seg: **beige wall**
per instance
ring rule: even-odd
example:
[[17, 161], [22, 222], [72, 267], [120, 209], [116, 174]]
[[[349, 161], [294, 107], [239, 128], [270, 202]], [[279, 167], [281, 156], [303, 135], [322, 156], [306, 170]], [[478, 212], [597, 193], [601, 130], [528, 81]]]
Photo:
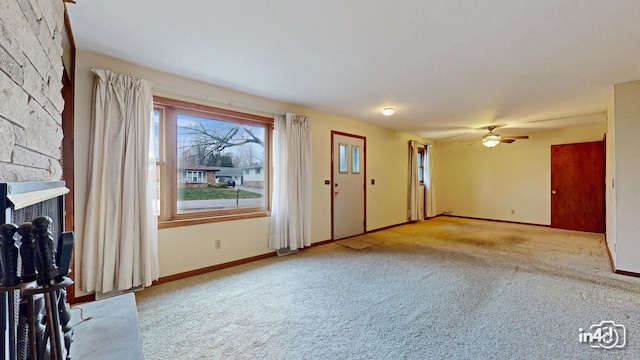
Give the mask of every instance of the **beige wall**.
[[492, 149], [482, 146], [480, 142], [472, 145], [462, 142], [436, 142], [434, 154], [437, 214], [452, 211], [453, 215], [546, 225], [550, 224], [550, 145], [595, 141], [602, 140], [605, 130], [605, 113], [600, 123], [552, 131], [529, 133], [531, 139], [519, 140], [512, 144], [501, 144]]
[[612, 231], [608, 232], [609, 247], [613, 247], [615, 255], [615, 269], [620, 270], [640, 273], [640, 260], [638, 256], [640, 252], [640, 222], [638, 216], [640, 212], [640, 141], [640, 81], [614, 85], [613, 102], [609, 122], [609, 136], [615, 138], [615, 153], [608, 160], [613, 164], [609, 175], [613, 174], [613, 179], [608, 179], [610, 184], [614, 179], [614, 186], [610, 189], [613, 200], [613, 207], [609, 225]]
[[[312, 243], [331, 239], [331, 187], [323, 183], [331, 177], [330, 158], [331, 130], [366, 136], [367, 140], [367, 231], [406, 222], [407, 143], [413, 136], [316, 111], [249, 95], [156, 71], [86, 51], [78, 51], [76, 59], [75, 146], [75, 203], [76, 237], [81, 237], [87, 188], [82, 179], [86, 179], [88, 158], [88, 141], [91, 112], [91, 102], [93, 78], [91, 68], [102, 68], [144, 78], [153, 82], [156, 86], [201, 95], [196, 98], [159, 91], [155, 94], [226, 108], [231, 108], [207, 100], [204, 96], [229, 100], [259, 108], [293, 112], [310, 116], [313, 160], [312, 179]], [[267, 247], [270, 224], [270, 218], [258, 218], [159, 230], [159, 251], [162, 277], [271, 252]], [[222, 239], [222, 248], [215, 251], [213, 242], [217, 239]], [[76, 246], [76, 259], [80, 258], [81, 246]], [[372, 177], [376, 180], [376, 185], [369, 185]]]
[[610, 99], [608, 106], [607, 115], [606, 128], [607, 132], [606, 137], [605, 183], [605, 207], [606, 211], [605, 218], [606, 223], [605, 228], [607, 245], [615, 268], [616, 260], [616, 249], [615, 245], [616, 233], [616, 196], [613, 180], [615, 173], [615, 156], [616, 152], [615, 139], [615, 119], [614, 92], [612, 87]]

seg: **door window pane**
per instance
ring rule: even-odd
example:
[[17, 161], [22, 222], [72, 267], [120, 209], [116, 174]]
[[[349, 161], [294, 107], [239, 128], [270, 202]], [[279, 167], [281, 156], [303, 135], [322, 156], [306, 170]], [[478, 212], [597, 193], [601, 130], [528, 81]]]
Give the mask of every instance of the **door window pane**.
[[347, 168], [348, 170], [347, 163], [347, 145], [345, 144], [339, 144], [339, 172], [342, 173], [347, 173]]
[[359, 146], [352, 146], [352, 173], [356, 174], [360, 173], [360, 150]]

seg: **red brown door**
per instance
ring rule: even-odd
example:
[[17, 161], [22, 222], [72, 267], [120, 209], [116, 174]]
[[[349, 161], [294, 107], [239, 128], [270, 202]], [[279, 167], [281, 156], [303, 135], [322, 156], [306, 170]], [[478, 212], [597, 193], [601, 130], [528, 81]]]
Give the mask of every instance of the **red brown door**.
[[605, 212], [604, 201], [604, 141], [559, 145], [551, 145], [551, 226], [557, 228], [602, 233], [604, 232], [604, 216]]

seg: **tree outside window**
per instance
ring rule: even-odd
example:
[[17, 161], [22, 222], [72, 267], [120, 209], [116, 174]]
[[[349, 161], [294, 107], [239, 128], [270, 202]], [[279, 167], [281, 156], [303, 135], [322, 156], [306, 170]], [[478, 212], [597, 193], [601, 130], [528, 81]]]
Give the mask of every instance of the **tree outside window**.
[[[197, 223], [238, 218], [248, 214], [254, 216], [267, 214], [269, 194], [269, 148], [272, 130], [273, 119], [259, 116], [155, 97], [154, 128], [158, 139], [155, 149], [159, 177], [160, 209], [159, 225], [169, 227], [185, 220], [198, 219]], [[256, 168], [255, 173], [247, 184], [243, 183], [246, 168]]]

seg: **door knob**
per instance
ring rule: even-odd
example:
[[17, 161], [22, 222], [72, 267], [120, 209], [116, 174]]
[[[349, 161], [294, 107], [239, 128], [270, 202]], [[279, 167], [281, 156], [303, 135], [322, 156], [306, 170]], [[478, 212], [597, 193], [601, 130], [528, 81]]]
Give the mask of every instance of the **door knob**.
[[552, 190], [551, 193], [555, 195], [557, 193], [556, 190]]

